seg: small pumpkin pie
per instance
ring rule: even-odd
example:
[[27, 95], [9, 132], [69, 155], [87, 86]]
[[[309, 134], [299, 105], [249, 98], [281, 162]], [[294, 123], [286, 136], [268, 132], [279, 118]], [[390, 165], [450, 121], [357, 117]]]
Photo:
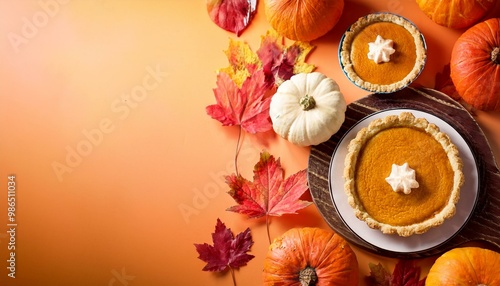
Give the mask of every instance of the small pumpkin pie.
[[397, 91], [407, 86], [417, 78], [425, 65], [427, 54], [425, 39], [415, 25], [403, 17], [389, 13], [374, 13], [358, 19], [344, 34], [339, 47], [339, 53], [340, 63], [345, 74], [356, 85], [371, 92], [386, 93]]
[[367, 223], [369, 227], [378, 229], [387, 234], [397, 234], [404, 237], [425, 232], [431, 228], [441, 225], [445, 220], [454, 216], [460, 195], [460, 189], [464, 182], [463, 165], [458, 149], [451, 141], [448, 135], [440, 131], [439, 127], [423, 118], [417, 118], [410, 112], [403, 112], [398, 115], [392, 115], [371, 121], [368, 126], [361, 129], [349, 143], [344, 172], [345, 186], [348, 202], [353, 209], [357, 218]]

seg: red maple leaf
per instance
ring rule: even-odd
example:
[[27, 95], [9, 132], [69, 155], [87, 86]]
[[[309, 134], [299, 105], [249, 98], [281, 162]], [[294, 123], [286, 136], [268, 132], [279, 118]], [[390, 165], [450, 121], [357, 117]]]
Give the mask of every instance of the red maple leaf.
[[256, 52], [262, 64], [262, 67], [266, 76], [265, 78], [268, 88], [271, 88], [275, 86], [275, 75], [276, 67], [278, 67], [283, 58], [284, 53], [282, 44], [278, 44], [278, 39], [272, 36], [268, 33], [266, 36], [262, 37], [261, 44], [260, 48]]
[[456, 90], [456, 89], [450, 76], [450, 64], [446, 64], [443, 68], [442, 72], [440, 72], [436, 73], [435, 80], [435, 89], [444, 93], [456, 100], [460, 100], [460, 96]]
[[235, 33], [238, 37], [244, 29], [248, 26], [256, 11], [257, 0], [207, 0], [207, 10], [212, 21], [224, 30]]
[[423, 286], [425, 283], [425, 279], [420, 280], [420, 267], [416, 267], [414, 260], [399, 260], [394, 269], [391, 282], [391, 286]]
[[[306, 174], [306, 170], [302, 170], [284, 179], [284, 173], [279, 159], [277, 160], [271, 155], [265, 151], [261, 153], [259, 162], [254, 167], [253, 174], [254, 172], [253, 183], [239, 175], [233, 174], [226, 177], [226, 182], [230, 188], [229, 193], [238, 204], [227, 209], [227, 210], [247, 215], [252, 218], [256, 218], [264, 216], [280, 216], [284, 214], [292, 214], [303, 208], [309, 206], [312, 202], [304, 201], [299, 199], [308, 188]], [[270, 241], [269, 229], [268, 234]]]
[[276, 85], [280, 85], [283, 81], [290, 79], [294, 74], [302, 72], [311, 72], [315, 66], [305, 63], [305, 58], [313, 48], [309, 43], [303, 42], [294, 42], [291, 46], [286, 46], [284, 38], [270, 31], [262, 38], [260, 47], [257, 51], [257, 54], [262, 63], [263, 69], [266, 75], [266, 83], [270, 88]]
[[264, 74], [262, 70], [258, 70], [246, 79], [240, 89], [235, 83], [226, 73], [220, 72], [217, 77], [217, 86], [214, 90], [217, 104], [206, 106], [207, 114], [219, 121], [225, 126], [239, 125], [245, 130], [250, 133], [264, 132], [272, 129], [272, 124], [269, 114], [269, 108], [271, 95], [267, 94], [264, 79]]
[[207, 263], [202, 270], [219, 272], [228, 269], [237, 269], [248, 264], [247, 263], [255, 257], [251, 254], [247, 254], [253, 244], [253, 242], [249, 228], [234, 237], [231, 229], [226, 228], [225, 224], [219, 219], [217, 221], [214, 234], [212, 233], [213, 246], [206, 243], [200, 244], [194, 244], [199, 255], [199, 259]]
[[370, 272], [370, 276], [367, 277], [367, 284], [370, 286], [425, 286], [425, 278], [420, 280], [420, 274], [421, 270], [420, 267], [416, 266], [414, 260], [405, 260], [401, 259], [396, 264], [392, 274], [389, 273], [380, 263], [376, 265], [372, 263], [369, 264]]

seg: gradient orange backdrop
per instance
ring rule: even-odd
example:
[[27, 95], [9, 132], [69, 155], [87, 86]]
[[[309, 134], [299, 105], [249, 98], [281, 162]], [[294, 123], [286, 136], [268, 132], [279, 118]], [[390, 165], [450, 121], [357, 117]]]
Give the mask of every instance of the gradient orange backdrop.
[[[234, 159], [238, 131], [237, 127], [224, 127], [206, 114], [205, 107], [216, 102], [212, 90], [215, 86], [216, 70], [228, 65], [224, 52], [231, 38], [247, 42], [254, 49], [258, 48], [261, 36], [269, 29], [260, 0], [255, 18], [239, 38], [221, 29], [210, 21], [204, 0], [60, 0], [18, 1], [0, 0], [0, 285], [131, 285], [232, 285], [231, 275], [202, 272], [204, 263], [198, 258], [193, 243], [209, 243], [218, 217], [236, 234], [250, 227], [255, 243], [250, 252], [256, 257], [235, 273], [238, 285], [260, 285], [263, 258], [269, 245], [264, 220], [251, 220], [241, 215], [224, 211], [235, 202], [227, 195], [223, 177], [235, 172]], [[320, 71], [337, 80], [349, 103], [368, 94], [349, 82], [340, 70], [337, 57], [338, 42], [343, 31], [359, 17], [374, 11], [390, 11], [407, 17], [417, 25], [426, 37], [429, 52], [428, 63], [416, 84], [433, 87], [435, 76], [448, 62], [453, 43], [462, 32], [438, 26], [424, 16], [412, 0], [347, 1], [342, 19], [331, 32], [312, 43], [316, 47], [307, 60]], [[281, 161], [287, 176], [307, 167], [309, 149], [295, 146], [270, 132], [256, 135], [243, 134], [238, 167], [242, 175], [249, 177], [261, 150], [267, 150]], [[8, 175], [16, 176], [16, 279], [8, 278], [7, 191]], [[329, 228], [312, 204], [298, 214], [271, 218], [271, 236], [276, 237], [291, 227], [312, 226]], [[476, 116], [498, 158], [500, 151], [499, 114], [479, 112]], [[390, 269], [396, 260], [355, 249], [359, 259], [361, 280], [368, 275], [368, 262], [380, 262]], [[419, 260], [425, 273], [434, 258]], [[490, 15], [499, 15], [497, 7]]]

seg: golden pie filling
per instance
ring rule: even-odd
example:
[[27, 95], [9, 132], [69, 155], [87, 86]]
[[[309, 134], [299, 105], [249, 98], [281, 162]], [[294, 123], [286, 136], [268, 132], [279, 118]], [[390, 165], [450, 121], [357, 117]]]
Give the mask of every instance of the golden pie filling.
[[443, 223], [445, 219], [451, 218], [455, 213], [461, 187], [464, 181], [462, 170], [462, 162], [456, 147], [451, 141], [448, 135], [440, 131], [438, 127], [423, 118], [415, 118], [411, 112], [403, 112], [398, 115], [392, 115], [372, 121], [367, 127], [361, 129], [349, 144], [344, 167], [345, 191], [350, 205], [353, 209], [357, 218], [364, 221], [372, 228], [379, 229], [384, 233], [405, 236], [422, 233]]
[[[445, 151], [439, 143], [426, 133], [410, 127], [397, 127], [381, 131], [366, 142], [359, 155], [354, 177], [357, 195], [363, 208], [377, 221], [397, 226], [408, 225], [431, 218], [442, 210], [449, 200], [453, 184], [454, 173]], [[410, 194], [395, 192], [385, 180], [390, 174], [392, 163], [399, 165], [406, 163], [415, 171], [419, 187], [412, 190]]]
[[[354, 72], [363, 80], [375, 84], [388, 85], [402, 80], [414, 69], [416, 58], [416, 49], [413, 37], [404, 27], [390, 22], [378, 22], [367, 26], [354, 37], [351, 48], [351, 59]], [[383, 63], [377, 63], [367, 57], [369, 50], [369, 43], [374, 41], [377, 35], [381, 35], [385, 39], [392, 39], [395, 53], [390, 56], [390, 61]]]

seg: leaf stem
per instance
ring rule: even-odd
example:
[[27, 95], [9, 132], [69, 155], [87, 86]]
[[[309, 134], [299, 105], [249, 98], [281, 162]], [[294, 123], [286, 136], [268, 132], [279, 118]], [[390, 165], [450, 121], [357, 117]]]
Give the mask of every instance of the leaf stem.
[[270, 232], [269, 223], [270, 225], [269, 220], [269, 215], [266, 215], [266, 223], [267, 233], [269, 244], [271, 244], [271, 239]]
[[241, 142], [242, 128], [240, 124], [239, 129], [237, 141], [235, 153], [234, 163], [235, 167], [235, 171], [236, 175], [239, 175], [238, 166], [238, 157], [241, 146], [240, 147]]
[[233, 285], [236, 286], [236, 282], [234, 270], [233, 268], [229, 266], [229, 267], [231, 274], [233, 282]]

